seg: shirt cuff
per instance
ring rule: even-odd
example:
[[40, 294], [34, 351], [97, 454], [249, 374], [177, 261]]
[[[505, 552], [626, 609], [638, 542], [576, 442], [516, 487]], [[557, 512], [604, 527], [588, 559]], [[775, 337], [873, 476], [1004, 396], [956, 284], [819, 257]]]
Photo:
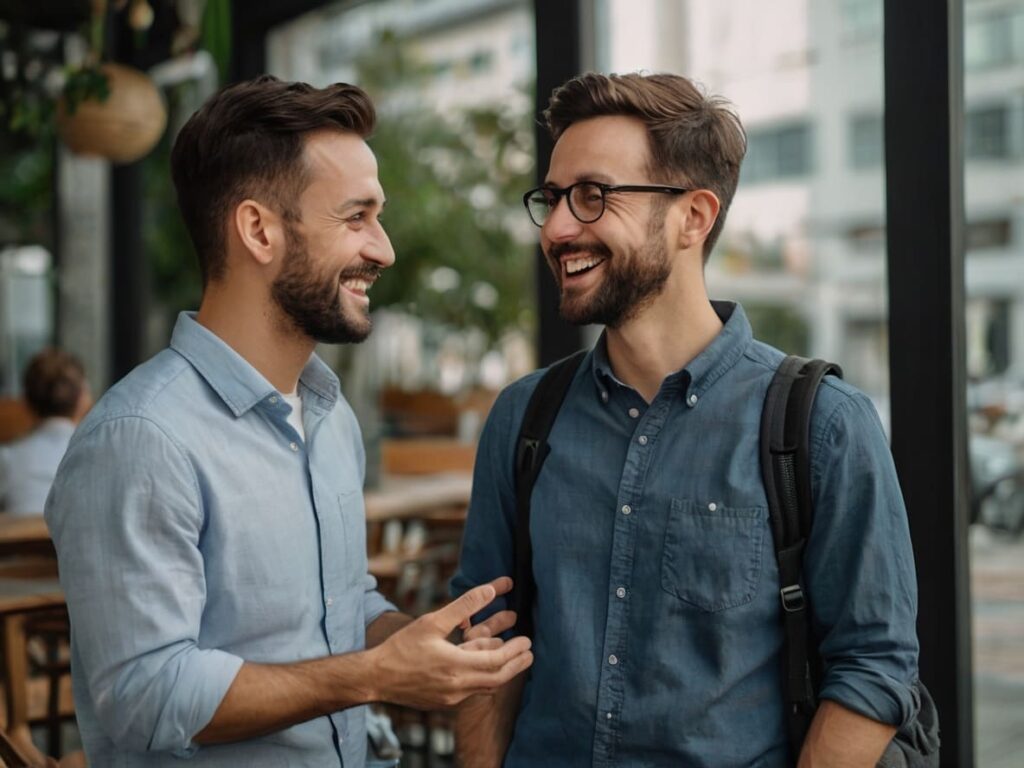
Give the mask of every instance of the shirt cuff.
[[397, 612], [398, 608], [386, 599], [377, 591], [366, 592], [364, 599], [364, 608], [365, 626], [368, 626], [385, 612]]
[[193, 742], [193, 738], [209, 724], [228, 691], [243, 663], [243, 659], [227, 652], [213, 649], [194, 651], [182, 666], [175, 687], [176, 698], [161, 716], [153, 736], [152, 750], [169, 751], [177, 757], [186, 758], [193, 756], [199, 750], [199, 745]]
[[819, 698], [831, 700], [859, 714], [881, 723], [898, 727], [903, 726], [915, 717], [919, 705], [912, 686], [885, 675], [861, 669], [830, 670], [820, 691]]

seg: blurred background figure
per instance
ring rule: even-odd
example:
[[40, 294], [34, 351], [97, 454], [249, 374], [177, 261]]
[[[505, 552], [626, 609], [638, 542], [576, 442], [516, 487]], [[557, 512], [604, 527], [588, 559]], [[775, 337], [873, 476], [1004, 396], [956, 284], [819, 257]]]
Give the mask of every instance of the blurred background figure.
[[57, 469], [76, 426], [92, 404], [92, 397], [82, 364], [74, 355], [60, 349], [48, 348], [36, 354], [28, 363], [23, 378], [24, 398], [29, 410], [38, 420], [33, 430], [22, 438], [0, 448], [0, 510], [14, 514], [41, 514]]

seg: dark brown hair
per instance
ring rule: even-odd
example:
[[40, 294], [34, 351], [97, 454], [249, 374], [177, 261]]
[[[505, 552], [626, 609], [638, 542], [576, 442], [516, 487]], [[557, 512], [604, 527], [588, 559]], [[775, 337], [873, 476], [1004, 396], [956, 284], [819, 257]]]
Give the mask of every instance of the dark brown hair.
[[704, 95], [688, 78], [670, 74], [641, 74], [609, 75], [587, 73], [574, 78], [553, 91], [548, 107], [542, 114], [555, 141], [573, 123], [599, 116], [620, 115], [636, 117], [646, 125], [650, 151], [650, 173], [653, 180], [679, 185], [688, 189], [705, 188], [715, 193], [720, 202], [719, 215], [705, 242], [703, 256], [706, 261], [720, 233], [737, 185], [741, 163], [746, 150], [746, 137], [739, 119], [729, 103], [722, 98]]
[[39, 352], [29, 361], [23, 376], [24, 397], [31, 410], [40, 418], [59, 417], [71, 418], [75, 413], [82, 393], [86, 386], [84, 369], [80, 361], [68, 352], [53, 348], [46, 348]]
[[304, 83], [284, 82], [266, 74], [254, 80], [228, 86], [212, 96], [184, 125], [177, 137], [171, 155], [171, 168], [178, 204], [199, 258], [204, 284], [224, 276], [226, 218], [240, 201], [250, 197], [270, 206], [289, 221], [298, 221], [299, 213], [295, 203], [309, 182], [303, 154], [306, 135], [319, 130], [348, 131], [366, 139], [375, 126], [375, 110], [367, 94], [356, 86], [340, 83], [318, 89]]

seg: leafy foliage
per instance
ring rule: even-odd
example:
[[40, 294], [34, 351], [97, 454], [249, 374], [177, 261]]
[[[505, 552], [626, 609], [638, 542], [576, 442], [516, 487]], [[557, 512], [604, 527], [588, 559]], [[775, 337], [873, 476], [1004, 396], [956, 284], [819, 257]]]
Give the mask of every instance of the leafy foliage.
[[378, 158], [381, 182], [389, 201], [384, 222], [397, 254], [396, 264], [374, 288], [374, 305], [402, 307], [422, 318], [456, 328], [476, 327], [494, 340], [511, 327], [529, 328], [533, 324], [531, 246], [517, 240], [513, 232], [525, 226], [520, 196], [532, 179], [533, 151], [528, 115], [515, 113], [503, 105], [478, 107], [443, 116], [422, 102], [429, 72], [412, 59], [397, 37], [385, 31], [358, 67], [359, 81], [380, 107], [380, 121], [370, 144]]

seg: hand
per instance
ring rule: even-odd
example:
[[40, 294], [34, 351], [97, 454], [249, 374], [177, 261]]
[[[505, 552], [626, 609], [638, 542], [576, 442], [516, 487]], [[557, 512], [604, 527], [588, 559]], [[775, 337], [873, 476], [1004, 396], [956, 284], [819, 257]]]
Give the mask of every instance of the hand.
[[533, 660], [529, 638], [517, 637], [505, 642], [493, 635], [511, 626], [515, 618], [511, 611], [503, 611], [469, 630], [465, 642], [455, 646], [446, 639], [456, 627], [467, 625], [471, 617], [491, 603], [496, 596], [508, 592], [512, 585], [511, 579], [502, 577], [471, 590], [441, 609], [425, 615], [398, 631], [378, 646], [368, 651], [377, 674], [377, 693], [381, 700], [421, 709], [455, 706], [471, 695], [492, 692], [529, 667]]

